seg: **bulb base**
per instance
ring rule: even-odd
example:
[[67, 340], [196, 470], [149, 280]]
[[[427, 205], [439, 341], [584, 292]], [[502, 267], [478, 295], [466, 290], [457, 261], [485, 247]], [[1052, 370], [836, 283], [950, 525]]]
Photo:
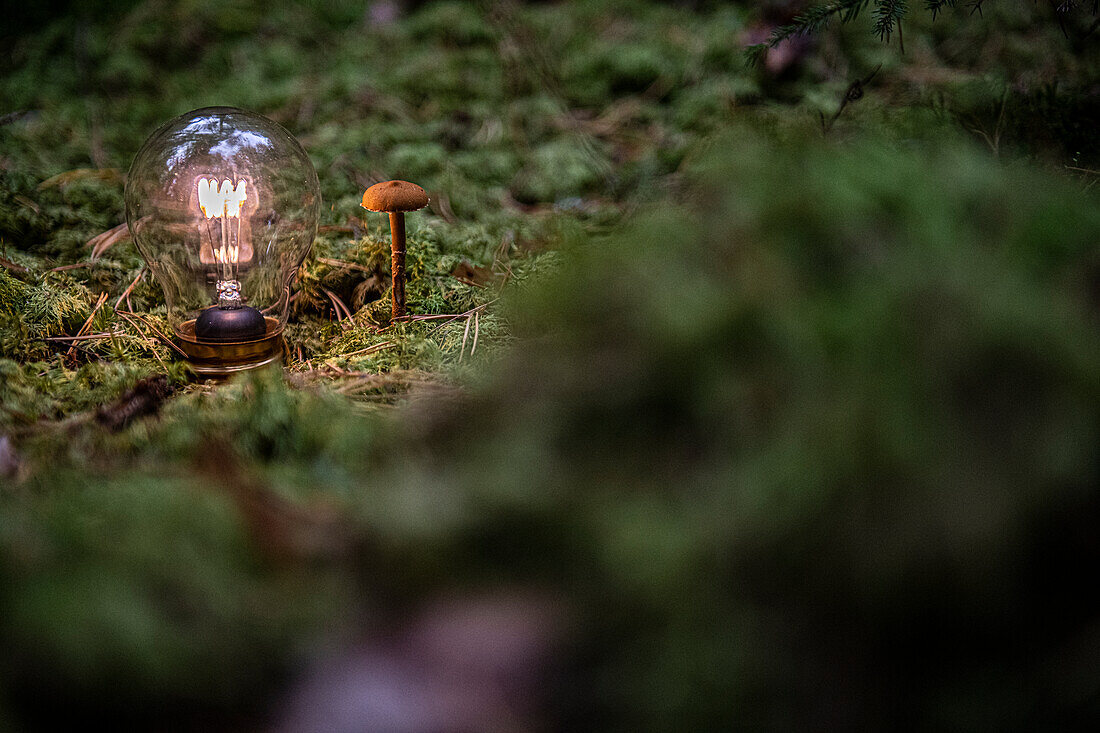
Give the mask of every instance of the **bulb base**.
[[257, 338], [245, 338], [234, 341], [213, 341], [196, 336], [196, 328], [199, 318], [185, 321], [176, 328], [175, 341], [195, 372], [202, 378], [223, 379], [240, 372], [258, 368], [281, 361], [284, 347], [282, 336], [283, 328], [278, 319], [263, 316], [264, 330]]
[[195, 321], [195, 334], [198, 340], [206, 342], [223, 343], [236, 343], [256, 340], [264, 337], [267, 330], [265, 319], [261, 312], [253, 307], [239, 305], [235, 307], [221, 306], [209, 308], [203, 311]]

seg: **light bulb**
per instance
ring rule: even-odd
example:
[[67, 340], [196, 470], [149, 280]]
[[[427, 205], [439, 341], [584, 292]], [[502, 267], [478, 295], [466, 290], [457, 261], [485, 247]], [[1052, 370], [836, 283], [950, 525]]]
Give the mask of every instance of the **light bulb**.
[[229, 107], [209, 107], [186, 113], [157, 129], [138, 151], [127, 177], [125, 196], [128, 225], [136, 245], [163, 290], [174, 339], [200, 374], [220, 375], [269, 363], [279, 358], [290, 299], [290, 284], [314, 239], [321, 198], [315, 170], [298, 142], [282, 126], [257, 114]]

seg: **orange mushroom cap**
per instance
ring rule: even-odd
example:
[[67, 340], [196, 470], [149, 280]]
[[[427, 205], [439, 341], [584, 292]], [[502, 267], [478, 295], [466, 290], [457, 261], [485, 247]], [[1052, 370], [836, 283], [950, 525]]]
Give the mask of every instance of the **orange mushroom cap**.
[[429, 199], [423, 188], [417, 185], [406, 181], [393, 180], [376, 184], [367, 189], [363, 197], [361, 205], [368, 210], [378, 212], [404, 212], [417, 210], [422, 208], [428, 204]]

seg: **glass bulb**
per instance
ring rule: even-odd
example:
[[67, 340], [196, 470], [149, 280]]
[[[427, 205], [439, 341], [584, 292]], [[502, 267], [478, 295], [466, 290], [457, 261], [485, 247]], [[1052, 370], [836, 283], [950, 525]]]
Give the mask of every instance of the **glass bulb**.
[[275, 361], [290, 303], [290, 284], [314, 239], [320, 205], [317, 174], [299, 143], [280, 125], [259, 115], [230, 107], [209, 107], [189, 112], [168, 122], [152, 134], [138, 152], [128, 174], [125, 193], [127, 220], [135, 243], [164, 292], [170, 322], [177, 343], [200, 372], [223, 373]]

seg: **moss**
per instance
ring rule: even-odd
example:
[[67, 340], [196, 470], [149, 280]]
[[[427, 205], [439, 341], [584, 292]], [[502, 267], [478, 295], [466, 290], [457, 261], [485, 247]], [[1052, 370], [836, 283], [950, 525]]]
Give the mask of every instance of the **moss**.
[[[1095, 609], [1083, 607], [1070, 570], [1095, 559], [1097, 408], [1095, 151], [1086, 138], [1096, 63], [1000, 3], [1003, 34], [968, 16], [907, 30], [904, 60], [857, 28], [823, 35], [779, 77], [736, 61], [759, 5], [428, 3], [385, 19], [355, 3], [195, 2], [102, 3], [104, 15], [51, 18], [15, 38], [0, 65], [0, 94], [17, 114], [0, 127], [0, 638], [0, 724], [47, 728], [59, 709], [133, 728], [263, 727], [271, 700], [311, 655], [404, 632], [419, 605], [499, 584], [546, 587], [572, 610], [557, 686], [546, 688], [547, 729], [649, 730], [835, 727], [1071, 727], [1094, 666], [1075, 654]], [[285, 370], [249, 374], [220, 386], [191, 381], [153, 331], [167, 331], [161, 293], [148, 275], [114, 308], [145, 264], [124, 239], [91, 261], [88, 239], [122, 222], [121, 178], [142, 139], [165, 118], [213, 101], [256, 108], [296, 133], [317, 166], [326, 206], [312, 253], [297, 275]], [[430, 191], [432, 207], [407, 217], [410, 321], [389, 322], [389, 225], [358, 205], [370, 182], [409, 177]], [[176, 392], [154, 415], [111, 433], [93, 418], [147, 376], [167, 373]], [[885, 60], [877, 78], [823, 136], [819, 113], [831, 115], [850, 82]], [[1019, 638], [1063, 676], [1055, 691], [1020, 652]], [[76, 333], [104, 293], [87, 341], [48, 340]]]
[[518, 199], [525, 202], [556, 201], [565, 195], [588, 193], [594, 185], [601, 180], [600, 172], [607, 164], [574, 139], [561, 139], [545, 143], [534, 149], [513, 183], [512, 190]]

